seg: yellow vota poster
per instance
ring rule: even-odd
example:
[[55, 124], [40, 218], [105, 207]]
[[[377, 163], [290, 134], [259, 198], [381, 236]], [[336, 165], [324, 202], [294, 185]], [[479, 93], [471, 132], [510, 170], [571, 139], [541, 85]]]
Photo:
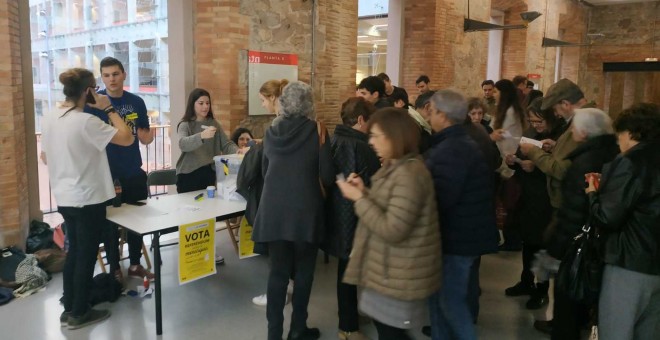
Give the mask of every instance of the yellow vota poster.
[[255, 253], [254, 252], [254, 242], [251, 237], [253, 228], [248, 224], [247, 219], [243, 217], [240, 224], [239, 233], [239, 259], [242, 259], [252, 257], [260, 255]]
[[215, 231], [214, 227], [215, 223], [215, 219], [210, 219], [179, 226], [179, 284], [182, 285], [216, 273], [215, 258]]

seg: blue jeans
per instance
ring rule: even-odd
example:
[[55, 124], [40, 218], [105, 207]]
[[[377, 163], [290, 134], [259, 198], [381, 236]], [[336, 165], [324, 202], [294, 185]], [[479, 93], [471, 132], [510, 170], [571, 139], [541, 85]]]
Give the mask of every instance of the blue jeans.
[[474, 325], [473, 312], [469, 302], [478, 292], [478, 280], [470, 280], [475, 262], [479, 256], [443, 255], [443, 271], [442, 286], [440, 290], [431, 296], [429, 301], [432, 337], [433, 340], [458, 339], [466, 339], [471, 340], [476, 339], [476, 330]]

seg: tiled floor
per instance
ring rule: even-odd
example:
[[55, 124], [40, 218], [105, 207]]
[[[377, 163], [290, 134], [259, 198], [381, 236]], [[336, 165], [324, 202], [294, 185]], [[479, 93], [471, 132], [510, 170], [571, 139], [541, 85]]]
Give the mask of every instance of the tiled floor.
[[[240, 340], [265, 339], [267, 334], [265, 308], [251, 304], [251, 298], [264, 292], [268, 268], [267, 259], [262, 257], [239, 260], [233, 251], [225, 231], [218, 233], [220, 253], [226, 257], [226, 264], [218, 267], [218, 274], [183, 286], [178, 286], [176, 275], [177, 248], [173, 247], [163, 248], [163, 285], [164, 333], [160, 338], [155, 335], [155, 313], [153, 300], [123, 297], [115, 303], [99, 306], [111, 310], [112, 314], [109, 320], [96, 325], [73, 331], [60, 328], [58, 317], [62, 310], [58, 302], [62, 288], [62, 274], [56, 274], [45, 290], [27, 298], [15, 300], [8, 304], [0, 307], [0, 339], [118, 339], [183, 339], [187, 340], [206, 339], [236, 339]], [[543, 339], [550, 338], [532, 329], [532, 323], [535, 316], [545, 318], [546, 310], [533, 313], [524, 309], [525, 298], [506, 298], [503, 293], [504, 289], [518, 280], [520, 265], [520, 253], [502, 253], [482, 257], [481, 284], [483, 290], [478, 330], [480, 339]], [[336, 260], [324, 265], [320, 252], [309, 310], [309, 326], [320, 327], [323, 339], [337, 339], [337, 326], [335, 288], [336, 272]], [[373, 339], [377, 339], [375, 330], [371, 324], [363, 325], [363, 331]], [[142, 281], [135, 279], [127, 280], [127, 286], [132, 289]], [[285, 333], [290, 312], [290, 304], [285, 310]], [[418, 330], [414, 332], [415, 339], [427, 339]]]

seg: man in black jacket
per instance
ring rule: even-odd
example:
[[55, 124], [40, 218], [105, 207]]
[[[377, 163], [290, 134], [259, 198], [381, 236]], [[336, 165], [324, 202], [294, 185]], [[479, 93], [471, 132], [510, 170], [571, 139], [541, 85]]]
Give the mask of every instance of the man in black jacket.
[[473, 324], [478, 310], [478, 267], [474, 264], [480, 255], [497, 252], [498, 232], [496, 226], [492, 176], [493, 171], [478, 145], [465, 131], [463, 125], [467, 117], [467, 104], [463, 96], [450, 90], [443, 90], [435, 93], [431, 100], [431, 125], [435, 133], [432, 137], [432, 146], [426, 164], [433, 177], [439, 212], [443, 248], [443, 277], [442, 288], [430, 298], [431, 325], [433, 338], [450, 338], [449, 334], [457, 338], [476, 339], [476, 331]]
[[393, 105], [386, 99], [385, 88], [385, 84], [383, 80], [378, 77], [374, 76], [370, 76], [363, 79], [357, 87], [356, 96], [362, 97], [366, 100], [374, 105], [378, 109], [385, 107], [392, 107]]

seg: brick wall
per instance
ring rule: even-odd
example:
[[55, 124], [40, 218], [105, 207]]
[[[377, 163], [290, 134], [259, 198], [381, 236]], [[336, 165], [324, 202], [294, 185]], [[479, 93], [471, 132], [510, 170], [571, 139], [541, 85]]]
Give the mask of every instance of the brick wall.
[[[502, 64], [501, 71], [501, 78], [511, 79], [517, 75], [526, 75], [528, 70], [526, 65], [528, 51], [527, 50], [527, 30], [523, 29], [517, 29], [515, 30], [505, 30], [503, 34]], [[519, 2], [505, 10], [504, 25], [513, 25], [524, 24], [519, 13], [527, 11], [527, 4]]]
[[[484, 32], [463, 32], [463, 22], [466, 12], [467, 1], [440, 0], [436, 2], [430, 1], [406, 1], [404, 9], [404, 39], [402, 57], [403, 59], [401, 73], [402, 84], [413, 97], [417, 95], [415, 81], [419, 75], [424, 74], [430, 76], [432, 89], [454, 88], [470, 95], [477, 93], [486, 73], [488, 34]], [[487, 21], [490, 13], [490, 1], [482, 0], [480, 1], [470, 1], [470, 17], [477, 20]]]
[[[245, 49], [297, 54], [299, 58], [299, 80], [309, 83], [311, 79], [312, 51], [312, 22], [312, 1], [293, 0], [283, 1], [266, 1], [236, 0], [230, 1], [200, 0], [195, 2], [195, 36], [196, 86], [206, 88], [211, 92], [214, 112], [228, 133], [241, 125], [250, 128], [257, 137], [261, 137], [273, 117], [250, 117], [247, 111], [247, 63], [245, 59]], [[348, 97], [354, 94], [357, 41], [357, 2], [317, 0], [316, 27], [314, 91], [317, 117], [327, 122], [329, 127], [339, 122], [340, 105]]]
[[21, 61], [21, 54], [18, 0], [1, 0], [0, 5], [0, 38], [4, 47], [0, 52], [0, 77], [4, 80], [0, 85], [0, 105], [4, 109], [0, 111], [0, 247], [11, 245], [23, 246], [27, 231], [29, 219], [27, 152], [26, 139], [26, 124], [23, 97]]
[[627, 75], [620, 73], [611, 73], [605, 74], [602, 67], [604, 62], [622, 62], [643, 61], [647, 57], [653, 57], [660, 58], [660, 34], [657, 29], [660, 25], [660, 2], [647, 2], [641, 3], [595, 7], [592, 11], [589, 33], [601, 33], [606, 36], [593, 42], [595, 44], [582, 54], [579, 72], [579, 84], [583, 89], [587, 98], [595, 100], [599, 105], [614, 115], [623, 108], [637, 101], [660, 101], [660, 77], [657, 72], [653, 74], [644, 72], [631, 75]]

